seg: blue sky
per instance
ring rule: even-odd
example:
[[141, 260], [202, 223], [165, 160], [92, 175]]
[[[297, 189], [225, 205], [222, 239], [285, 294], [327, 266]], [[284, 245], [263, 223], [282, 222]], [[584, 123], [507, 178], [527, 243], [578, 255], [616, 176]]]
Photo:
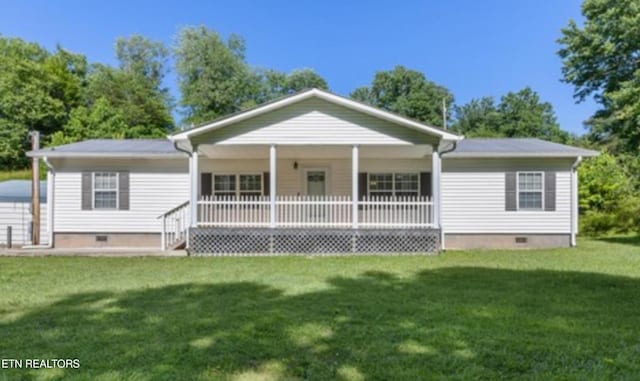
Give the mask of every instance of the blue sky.
[[[489, 95], [498, 98], [505, 93], [530, 86], [554, 106], [561, 128], [580, 134], [584, 132], [582, 124], [597, 108], [592, 101], [576, 105], [572, 97], [573, 87], [560, 82], [561, 67], [556, 40], [569, 19], [581, 20], [579, 0], [545, 1], [524, 0], [512, 1], [505, 0], [377, 1], [241, 1], [116, 1], [4, 1], [0, 2], [0, 34], [36, 41], [51, 49], [58, 43], [70, 50], [86, 54], [90, 61], [113, 63], [115, 38], [136, 33], [171, 44], [175, 33], [183, 26], [203, 24], [227, 36], [234, 32], [244, 37], [247, 44], [247, 60], [251, 65], [287, 71], [304, 67], [313, 68], [326, 78], [333, 92], [345, 95], [358, 86], [369, 84], [376, 71], [389, 69], [398, 64], [424, 72], [428, 78], [449, 88], [454, 94], [458, 105], [471, 99]], [[167, 84], [177, 98], [175, 77], [169, 74]]]

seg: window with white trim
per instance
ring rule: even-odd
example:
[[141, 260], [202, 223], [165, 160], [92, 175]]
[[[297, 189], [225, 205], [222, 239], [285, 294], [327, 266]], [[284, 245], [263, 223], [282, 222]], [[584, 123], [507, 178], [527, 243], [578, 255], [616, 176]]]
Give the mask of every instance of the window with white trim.
[[235, 197], [258, 196], [263, 195], [262, 182], [262, 174], [221, 174], [213, 176], [213, 192], [215, 196], [231, 196]]
[[94, 209], [118, 209], [118, 172], [93, 172], [93, 205]]
[[518, 172], [518, 210], [543, 210], [543, 192], [544, 188], [543, 179], [543, 172]]
[[394, 196], [398, 197], [415, 196], [419, 196], [419, 175], [416, 173], [370, 173], [368, 176], [368, 195], [372, 197], [383, 197]]

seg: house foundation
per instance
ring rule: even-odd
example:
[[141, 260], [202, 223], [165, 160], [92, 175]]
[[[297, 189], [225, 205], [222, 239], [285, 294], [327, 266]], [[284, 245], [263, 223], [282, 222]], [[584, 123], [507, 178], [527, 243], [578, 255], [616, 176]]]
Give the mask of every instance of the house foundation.
[[189, 229], [190, 253], [194, 255], [292, 255], [299, 254], [303, 255], [370, 254], [436, 254], [440, 248], [440, 229], [318, 229], [256, 228], [214, 228], [198, 227]]

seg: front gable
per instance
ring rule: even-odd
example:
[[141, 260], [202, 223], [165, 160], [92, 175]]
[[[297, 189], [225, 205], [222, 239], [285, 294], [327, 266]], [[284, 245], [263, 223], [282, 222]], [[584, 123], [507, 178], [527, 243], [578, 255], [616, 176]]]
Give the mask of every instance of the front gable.
[[463, 137], [441, 129], [424, 124], [390, 112], [318, 89], [310, 89], [198, 126], [172, 134], [167, 138], [175, 144], [189, 150], [195, 146], [205, 144], [234, 144], [261, 145], [265, 144], [296, 145], [322, 144], [327, 145], [350, 145], [355, 144], [378, 145], [433, 145], [445, 141], [460, 141]]
[[193, 144], [293, 144], [300, 145], [323, 144], [337, 145], [346, 144], [391, 145], [435, 144], [439, 142], [439, 137], [409, 128], [317, 98], [309, 98], [239, 122], [194, 136], [191, 140]]

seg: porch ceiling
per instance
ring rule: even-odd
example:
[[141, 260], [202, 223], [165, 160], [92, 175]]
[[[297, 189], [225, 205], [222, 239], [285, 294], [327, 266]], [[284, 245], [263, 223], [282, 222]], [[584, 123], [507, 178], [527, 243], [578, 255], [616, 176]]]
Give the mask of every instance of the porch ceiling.
[[[313, 159], [336, 158], [351, 158], [351, 147], [342, 145], [328, 145], [324, 146], [310, 145], [279, 145], [277, 148], [277, 157], [280, 159]], [[216, 159], [269, 159], [269, 145], [199, 145], [199, 152], [206, 157]], [[422, 158], [430, 156], [432, 152], [431, 145], [389, 146], [375, 145], [377, 146], [361, 146], [359, 150], [359, 158], [395, 158], [399, 159]]]

